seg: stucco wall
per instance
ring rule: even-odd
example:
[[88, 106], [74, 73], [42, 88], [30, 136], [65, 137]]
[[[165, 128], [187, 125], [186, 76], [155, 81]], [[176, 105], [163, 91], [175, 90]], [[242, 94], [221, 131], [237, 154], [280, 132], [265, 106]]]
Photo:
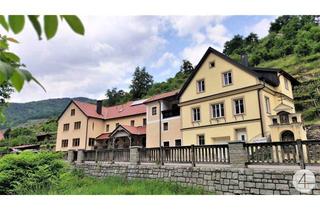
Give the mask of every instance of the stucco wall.
[[[265, 195], [280, 194], [284, 195], [301, 194], [293, 187], [292, 180], [295, 170], [286, 170], [272, 169], [264, 170], [260, 169], [244, 168], [239, 169], [235, 168], [219, 167], [192, 167], [180, 165], [175, 166], [143, 165], [113, 164], [78, 163], [74, 167], [84, 170], [86, 174], [97, 177], [120, 176], [130, 179], [154, 179], [180, 183], [181, 185], [202, 187], [206, 190], [220, 194], [260, 194]], [[320, 195], [320, 173], [315, 171], [316, 181], [316, 187], [312, 192], [312, 194]]]

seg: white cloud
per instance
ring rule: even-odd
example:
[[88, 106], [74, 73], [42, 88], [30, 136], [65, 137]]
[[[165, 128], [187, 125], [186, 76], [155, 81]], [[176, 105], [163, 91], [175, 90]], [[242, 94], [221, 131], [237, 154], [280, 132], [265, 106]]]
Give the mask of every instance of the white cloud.
[[270, 18], [264, 18], [260, 20], [260, 21], [253, 25], [246, 28], [247, 35], [248, 34], [252, 32], [257, 34], [259, 38], [263, 38], [264, 37], [268, 34], [268, 29], [269, 31], [270, 23], [277, 17], [274, 17]]
[[174, 54], [169, 52], [165, 52], [156, 62], [151, 65], [151, 67], [155, 68], [159, 68], [165, 66], [165, 65], [169, 65], [171, 67], [178, 67], [180, 62], [179, 61], [179, 60]]
[[207, 30], [207, 36], [210, 41], [213, 41], [211, 42], [219, 48], [216, 50], [222, 51], [223, 47], [225, 42], [229, 40], [231, 36], [230, 35], [227, 29], [224, 25], [220, 24], [216, 24], [218, 25], [212, 26], [207, 27], [206, 32]]
[[220, 16], [173, 16], [168, 18], [174, 30], [175, 29], [176, 30], [178, 35], [180, 36], [184, 36], [196, 33], [204, 27], [205, 27], [211, 24], [215, 24], [220, 22], [226, 17]]
[[206, 51], [210, 45], [209, 43], [205, 43], [203, 44], [195, 45], [188, 47], [186, 47], [183, 51], [181, 55], [182, 58], [185, 59], [189, 60], [194, 66], [197, 65], [203, 55]]
[[157, 53], [164, 48], [167, 42], [160, 34], [161, 29], [163, 22], [162, 18], [154, 17], [135, 16], [133, 17], [81, 17], [86, 29], [86, 36], [80, 36], [72, 32], [70, 28], [64, 23], [60, 23], [57, 35], [51, 40], [47, 41], [45, 40], [39, 41], [30, 24], [26, 26], [25, 30], [17, 36], [13, 35], [22, 43], [16, 46], [12, 46], [12, 50], [21, 56], [22, 61], [27, 65], [27, 69], [31, 71], [38, 80], [45, 86], [47, 93], [44, 93], [41, 88], [33, 84], [27, 84], [21, 93], [13, 93], [12, 101], [19, 102], [36, 100], [40, 100], [48, 98], [82, 96], [95, 98], [101, 96], [108, 88], [115, 87], [127, 89], [133, 72], [137, 65], [143, 65]]

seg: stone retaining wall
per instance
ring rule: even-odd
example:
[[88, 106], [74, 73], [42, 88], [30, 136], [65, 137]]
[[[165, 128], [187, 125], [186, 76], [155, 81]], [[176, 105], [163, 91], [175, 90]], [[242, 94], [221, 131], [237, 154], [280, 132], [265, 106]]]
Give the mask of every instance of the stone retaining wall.
[[[262, 169], [242, 168], [218, 167], [194, 167], [179, 165], [174, 166], [168, 165], [163, 166], [155, 165], [143, 165], [121, 164], [110, 164], [92, 163], [87, 162], [85, 163], [75, 163], [75, 167], [83, 170], [86, 174], [97, 177], [116, 176], [121, 176], [130, 179], [157, 179], [167, 181], [180, 183], [184, 186], [195, 186], [202, 187], [206, 190], [220, 194], [252, 194], [273, 195], [277, 194], [286, 195], [301, 194], [294, 187], [292, 183], [293, 176], [296, 170]], [[314, 172], [316, 177], [316, 188], [309, 194], [315, 194], [320, 195], [320, 172]]]

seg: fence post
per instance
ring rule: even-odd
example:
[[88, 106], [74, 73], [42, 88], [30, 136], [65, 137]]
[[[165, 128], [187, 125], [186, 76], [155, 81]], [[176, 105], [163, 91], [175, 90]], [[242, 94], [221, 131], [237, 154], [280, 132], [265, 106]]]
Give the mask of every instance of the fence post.
[[163, 148], [164, 147], [160, 146], [160, 153], [161, 161], [161, 165], [164, 165], [164, 153]]
[[68, 150], [67, 159], [68, 162], [70, 163], [74, 162], [75, 154], [73, 150]]
[[81, 150], [83, 149], [79, 150], [78, 149], [77, 162], [78, 163], [83, 163], [85, 159], [85, 150]]
[[245, 142], [241, 141], [233, 141], [235, 142], [230, 142], [228, 143], [229, 151], [229, 159], [231, 167], [240, 168], [245, 168], [248, 161], [248, 158], [247, 153], [245, 147]]
[[138, 165], [140, 164], [140, 148], [142, 147], [136, 146], [131, 146], [130, 149], [130, 163]]
[[305, 169], [305, 165], [304, 158], [303, 149], [301, 139], [297, 139], [296, 142], [297, 142], [297, 146], [299, 158], [300, 167], [301, 169]]
[[98, 161], [98, 149], [96, 149], [95, 152], [95, 163], [99, 162]]
[[114, 150], [116, 149], [112, 148], [111, 157], [111, 164], [114, 164], [115, 162], [115, 154]]
[[192, 144], [191, 147], [191, 161], [192, 167], [195, 167], [195, 151], [194, 144]]

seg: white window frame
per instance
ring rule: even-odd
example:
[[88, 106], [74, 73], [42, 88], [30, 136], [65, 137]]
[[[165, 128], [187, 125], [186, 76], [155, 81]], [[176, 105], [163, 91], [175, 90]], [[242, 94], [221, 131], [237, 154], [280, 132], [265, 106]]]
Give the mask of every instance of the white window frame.
[[[224, 105], [224, 103], [223, 102], [221, 103], [217, 103], [211, 104], [211, 118], [215, 119], [218, 118], [223, 118], [225, 115], [224, 108], [225, 110]], [[218, 109], [216, 111], [216, 107], [217, 105]]]
[[201, 80], [197, 80], [197, 93], [201, 93], [205, 92], [205, 80], [203, 79], [199, 79]]
[[[199, 122], [201, 119], [201, 112], [200, 107], [195, 107], [193, 108], [192, 109], [192, 122]], [[196, 110], [199, 110], [198, 113], [195, 113]], [[195, 117], [196, 115], [198, 119], [195, 119]]]
[[232, 71], [226, 71], [228, 72], [223, 72], [222, 74], [223, 86], [228, 86], [233, 84], [233, 80]]
[[[245, 114], [245, 103], [244, 98], [236, 98], [238, 99], [233, 99], [233, 105], [234, 111], [234, 115], [240, 115]], [[242, 101], [243, 112], [241, 112], [237, 113], [237, 105], [236, 101]], [[238, 104], [239, 112], [241, 109], [240, 103]]]

